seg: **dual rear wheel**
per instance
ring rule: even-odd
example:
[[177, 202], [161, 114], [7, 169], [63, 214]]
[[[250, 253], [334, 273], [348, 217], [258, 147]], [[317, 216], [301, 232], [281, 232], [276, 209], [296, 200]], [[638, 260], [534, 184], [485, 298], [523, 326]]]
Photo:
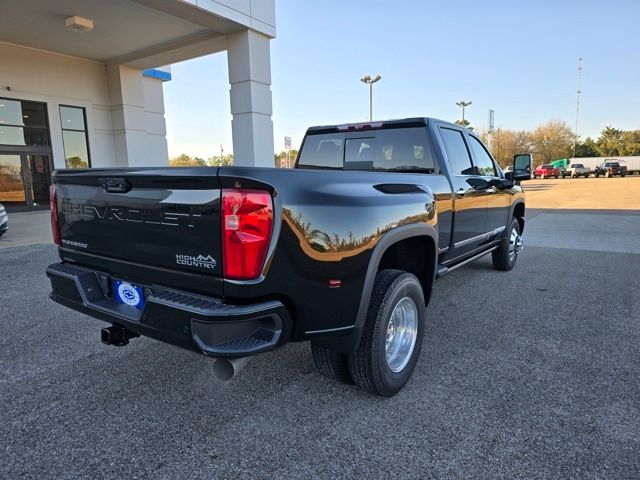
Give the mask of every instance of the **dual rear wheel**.
[[[343, 354], [329, 349], [314, 341], [310, 342], [315, 367], [323, 374], [346, 384], [355, 384], [374, 395], [390, 397], [398, 393], [408, 381], [416, 365], [421, 349], [425, 325], [425, 302], [422, 287], [417, 277], [408, 272], [392, 269], [387, 269], [377, 272], [361, 340], [357, 350], [349, 354]], [[521, 228], [517, 219], [513, 218], [498, 247], [492, 254], [493, 266], [499, 270], [507, 271], [512, 269], [522, 248]]]
[[311, 344], [313, 360], [319, 371], [344, 383], [357, 385], [366, 391], [378, 396], [389, 397], [397, 394], [408, 381], [416, 365], [421, 348], [425, 322], [425, 303], [421, 284], [413, 274], [398, 270], [387, 269], [379, 271], [375, 280], [367, 317], [358, 350], [350, 354], [342, 354], [328, 349], [315, 342]]

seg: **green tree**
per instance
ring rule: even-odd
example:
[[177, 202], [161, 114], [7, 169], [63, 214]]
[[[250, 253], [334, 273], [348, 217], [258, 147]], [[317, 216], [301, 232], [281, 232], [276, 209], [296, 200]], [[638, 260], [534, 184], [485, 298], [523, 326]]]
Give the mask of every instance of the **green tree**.
[[600, 156], [612, 156], [621, 155], [623, 136], [623, 131], [607, 125], [602, 131], [596, 143], [596, 149]]
[[474, 129], [474, 128], [470, 126], [470, 122], [468, 120], [464, 119], [465, 120], [456, 120], [454, 123], [458, 125], [462, 126], [468, 129], [473, 131]]
[[87, 168], [89, 167], [88, 163], [84, 161], [81, 157], [75, 156], [74, 157], [70, 157], [66, 159], [66, 168]]
[[233, 165], [234, 161], [233, 153], [221, 156], [215, 156], [211, 157], [207, 160], [207, 164], [211, 166], [229, 166]]
[[583, 142], [578, 142], [576, 146], [575, 156], [579, 158], [590, 157], [595, 157], [599, 156], [596, 143], [591, 137], [587, 137]]
[[188, 166], [204, 166], [206, 165], [203, 159], [197, 157], [193, 158], [186, 154], [182, 154], [169, 160], [169, 165], [173, 167]]
[[289, 156], [287, 157], [287, 151], [282, 151], [278, 154], [275, 155], [275, 163], [276, 167], [280, 167], [287, 164], [287, 158], [289, 158], [289, 163], [292, 168], [294, 164], [298, 154], [298, 150], [294, 149], [289, 150]]
[[640, 156], [640, 130], [633, 130], [631, 131], [626, 131], [622, 133], [622, 143], [620, 153], [620, 155], [627, 156]]

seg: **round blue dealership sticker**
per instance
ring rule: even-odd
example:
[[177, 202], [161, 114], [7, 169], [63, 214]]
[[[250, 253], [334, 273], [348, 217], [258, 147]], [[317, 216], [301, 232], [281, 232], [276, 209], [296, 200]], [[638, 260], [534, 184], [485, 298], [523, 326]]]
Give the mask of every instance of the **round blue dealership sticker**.
[[117, 293], [120, 300], [124, 303], [131, 306], [136, 307], [140, 306], [141, 300], [141, 296], [137, 288], [130, 284], [124, 283], [120, 283], [117, 288]]

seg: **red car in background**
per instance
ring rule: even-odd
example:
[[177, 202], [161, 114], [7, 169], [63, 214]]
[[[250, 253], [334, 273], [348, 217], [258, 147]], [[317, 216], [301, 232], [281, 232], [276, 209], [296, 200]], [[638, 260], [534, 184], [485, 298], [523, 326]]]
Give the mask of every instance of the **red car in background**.
[[536, 168], [534, 172], [534, 178], [542, 178], [542, 179], [546, 178], [553, 177], [557, 179], [561, 174], [560, 169], [556, 168], [551, 165], [541, 165]]

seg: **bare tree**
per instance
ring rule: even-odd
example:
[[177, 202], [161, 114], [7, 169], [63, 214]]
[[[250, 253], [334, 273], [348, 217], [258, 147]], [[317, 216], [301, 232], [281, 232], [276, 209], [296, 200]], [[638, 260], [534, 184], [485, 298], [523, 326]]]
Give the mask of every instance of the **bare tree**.
[[571, 149], [574, 139], [574, 134], [570, 127], [563, 121], [556, 120], [552, 120], [539, 127], [532, 133], [530, 137], [536, 165], [547, 163], [553, 160], [563, 158], [567, 158], [571, 156]]

